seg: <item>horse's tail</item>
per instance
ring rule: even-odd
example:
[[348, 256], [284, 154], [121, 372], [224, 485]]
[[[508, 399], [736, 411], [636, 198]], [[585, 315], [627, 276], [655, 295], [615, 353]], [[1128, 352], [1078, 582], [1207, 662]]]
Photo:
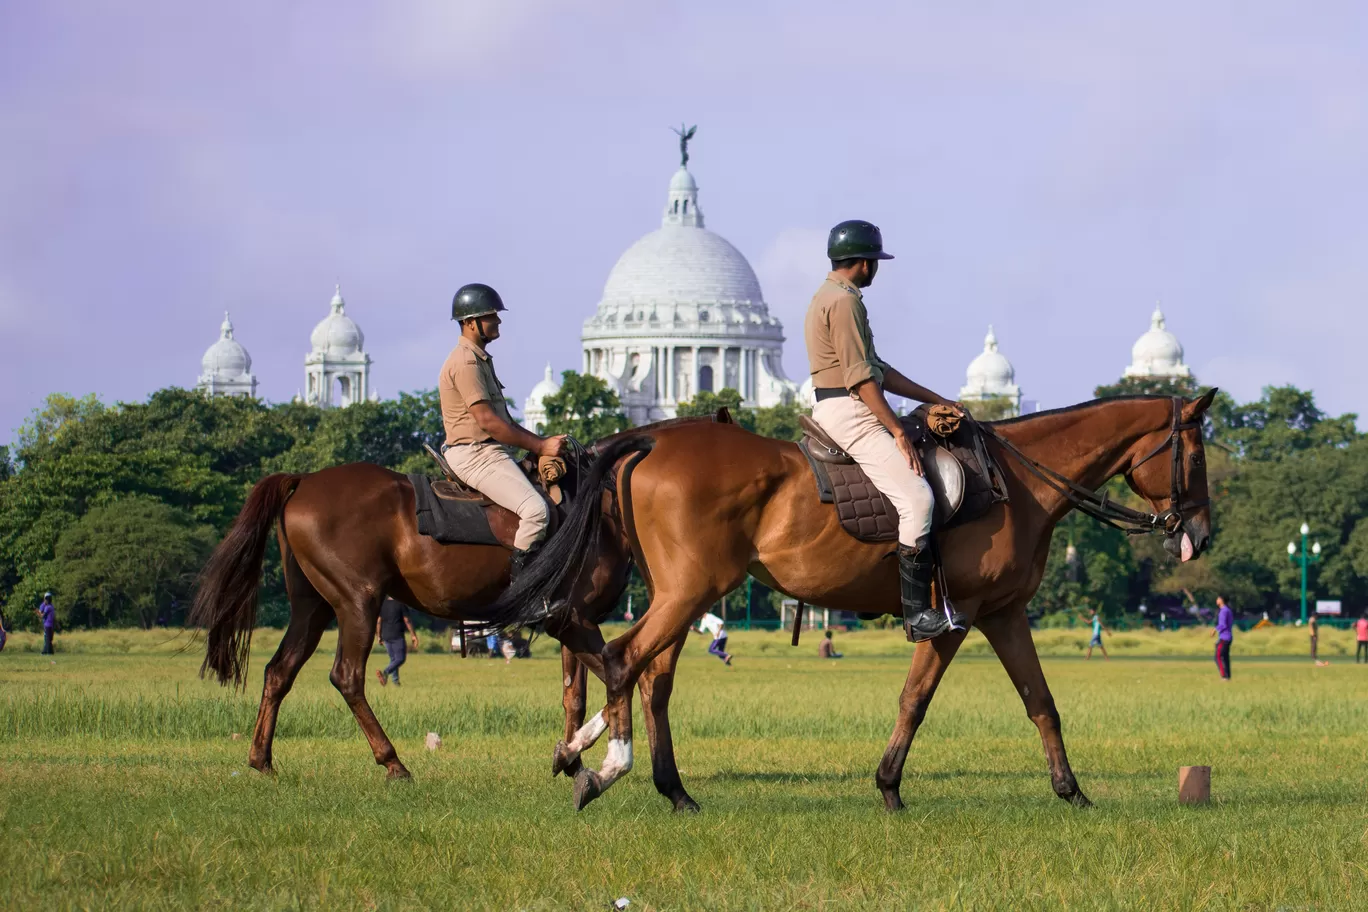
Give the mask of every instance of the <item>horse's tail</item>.
[[248, 662], [250, 641], [258, 606], [258, 592], [264, 555], [272, 528], [281, 515], [285, 504], [303, 475], [280, 473], [265, 477], [254, 487], [237, 518], [202, 570], [194, 602], [189, 615], [189, 624], [208, 629], [206, 655], [200, 671], [201, 678], [211, 671], [221, 684], [243, 685]]
[[578, 579], [589, 559], [597, 554], [602, 524], [602, 492], [615, 482], [612, 469], [626, 454], [650, 452], [655, 441], [646, 434], [628, 434], [608, 442], [592, 464], [586, 477], [578, 486], [575, 499], [559, 528], [530, 564], [495, 601], [479, 613], [483, 616], [480, 622], [486, 629], [507, 629], [539, 623], [568, 609], [568, 602], [557, 602], [556, 597], [566, 582]]

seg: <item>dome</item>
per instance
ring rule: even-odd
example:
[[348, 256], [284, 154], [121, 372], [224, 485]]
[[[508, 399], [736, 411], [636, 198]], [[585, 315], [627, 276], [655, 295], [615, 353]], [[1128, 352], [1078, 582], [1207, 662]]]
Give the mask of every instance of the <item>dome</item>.
[[546, 397], [556, 395], [561, 389], [560, 385], [556, 380], [549, 361], [545, 368], [544, 378], [533, 387], [524, 404], [524, 415], [543, 411], [543, 404]]
[[620, 258], [612, 270], [605, 285], [602, 305], [686, 303], [695, 304], [721, 303], [760, 304], [763, 300], [758, 280], [744, 256], [722, 237], [704, 228], [668, 224], [638, 240]]
[[681, 166], [672, 177], [669, 187], [670, 191], [697, 191], [698, 188], [695, 180], [686, 167]]
[[315, 327], [311, 335], [312, 350], [316, 353], [324, 353], [333, 357], [342, 357], [357, 354], [363, 349], [364, 337], [356, 323], [344, 314], [345, 303], [338, 285], [331, 303], [331, 313]]
[[985, 339], [983, 352], [973, 359], [967, 369], [967, 387], [984, 391], [990, 395], [1010, 395], [1014, 384], [1014, 369], [1009, 361], [998, 349], [998, 344], [991, 324]]
[[1133, 344], [1131, 364], [1125, 369], [1125, 377], [1186, 377], [1191, 375], [1190, 369], [1183, 363], [1184, 351], [1177, 337], [1166, 328], [1166, 322], [1161, 310], [1157, 305], [1151, 317], [1151, 328]]
[[225, 311], [225, 318], [221, 326], [220, 338], [205, 353], [202, 359], [202, 372], [205, 377], [210, 377], [220, 380], [235, 380], [251, 371], [251, 359], [246, 349], [232, 337], [234, 332], [228, 313]]
[[811, 375], [809, 375], [799, 387], [796, 396], [796, 401], [798, 405], [809, 410], [815, 407], [816, 402], [815, 397], [815, 390]]

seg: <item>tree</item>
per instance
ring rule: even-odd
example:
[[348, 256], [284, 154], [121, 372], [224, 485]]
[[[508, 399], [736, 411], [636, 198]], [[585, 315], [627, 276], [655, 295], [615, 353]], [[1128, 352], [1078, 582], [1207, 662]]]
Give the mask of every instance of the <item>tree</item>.
[[1185, 398], [1193, 398], [1201, 394], [1203, 390], [1194, 377], [1122, 377], [1116, 383], [1100, 385], [1094, 389], [1094, 397], [1101, 398], [1120, 396], [1143, 395], [1181, 396]]
[[1014, 417], [1017, 412], [1015, 403], [1012, 398], [1005, 396], [991, 396], [980, 400], [964, 403], [970, 410], [974, 418], [981, 421], [993, 421]]
[[1095, 609], [1106, 619], [1115, 620], [1137, 607], [1141, 595], [1136, 584], [1140, 576], [1138, 563], [1125, 533], [1102, 524], [1074, 511], [1054, 529], [1049, 555], [1042, 579], [1030, 606], [1032, 616], [1084, 612]]
[[622, 410], [619, 398], [600, 377], [568, 370], [563, 372], [560, 391], [542, 400], [547, 420], [535, 430], [544, 435], [568, 434], [584, 444], [626, 430], [631, 424]]
[[728, 387], [716, 393], [701, 390], [693, 399], [677, 404], [678, 417], [706, 417], [715, 415], [720, 408], [726, 407], [736, 423], [747, 430], [768, 437], [796, 442], [803, 436], [797, 418], [807, 412], [798, 406], [791, 404], [751, 409], [743, 406], [743, 399], [738, 391]]
[[1314, 393], [1290, 386], [1266, 387], [1260, 400], [1240, 405], [1228, 397], [1219, 397], [1212, 410], [1216, 437], [1243, 459], [1261, 461], [1284, 459], [1296, 454], [1319, 448], [1342, 448], [1363, 437], [1357, 430], [1357, 415], [1348, 413], [1332, 419], [1315, 405]]
[[57, 594], [62, 620], [95, 626], [108, 623], [133, 623], [149, 629], [177, 603], [186, 601], [195, 575], [218, 540], [214, 528], [195, 522], [188, 514], [144, 495], [113, 499], [94, 508], [63, 533], [56, 546], [55, 558], [47, 568], [45, 585]]

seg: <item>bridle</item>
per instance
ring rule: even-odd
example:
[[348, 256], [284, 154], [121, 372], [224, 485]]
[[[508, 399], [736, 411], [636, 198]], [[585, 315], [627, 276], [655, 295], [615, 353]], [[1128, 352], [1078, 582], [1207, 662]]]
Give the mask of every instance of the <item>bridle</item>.
[[1169, 435], [1144, 457], [1134, 462], [1121, 474], [1134, 489], [1133, 471], [1169, 448], [1171, 456], [1171, 488], [1168, 508], [1160, 513], [1148, 513], [1135, 510], [1110, 500], [1105, 490], [1099, 493], [1083, 486], [1034, 460], [989, 426], [983, 426], [999, 443], [1031, 472], [1080, 511], [1105, 524], [1130, 534], [1162, 533], [1173, 536], [1181, 529], [1184, 513], [1208, 505], [1209, 499], [1183, 502], [1182, 469], [1183, 449], [1182, 432], [1202, 428], [1202, 421], [1183, 422], [1181, 412], [1184, 400], [1176, 395], [1172, 398], [1173, 414]]

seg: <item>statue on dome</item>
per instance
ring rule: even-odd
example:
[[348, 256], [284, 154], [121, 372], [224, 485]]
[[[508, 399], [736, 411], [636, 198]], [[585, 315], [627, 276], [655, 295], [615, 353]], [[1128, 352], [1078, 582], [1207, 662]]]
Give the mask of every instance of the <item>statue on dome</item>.
[[696, 125], [685, 128], [682, 122], [680, 129], [671, 128], [680, 138], [681, 167], [686, 167], [689, 159], [687, 147], [689, 141], [695, 134], [697, 129]]

